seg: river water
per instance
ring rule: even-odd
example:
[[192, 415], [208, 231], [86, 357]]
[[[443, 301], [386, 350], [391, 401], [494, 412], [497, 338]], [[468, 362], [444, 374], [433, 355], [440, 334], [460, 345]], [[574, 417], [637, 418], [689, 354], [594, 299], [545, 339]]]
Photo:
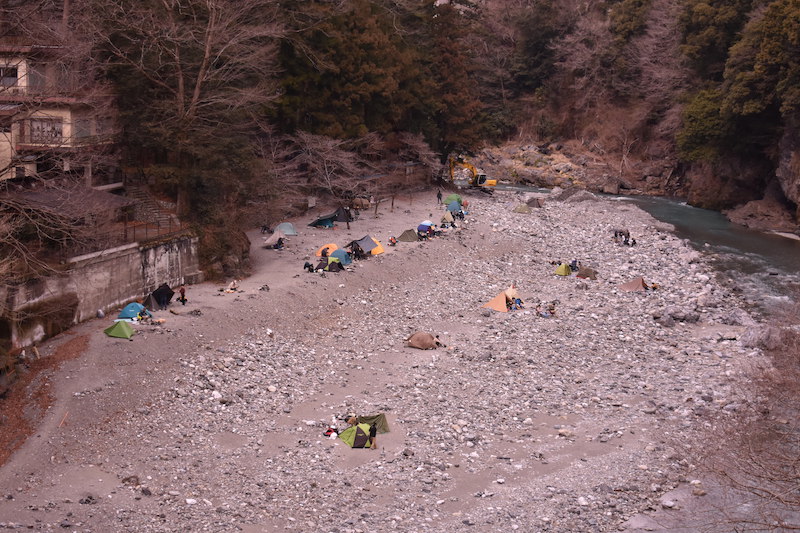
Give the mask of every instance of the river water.
[[792, 301], [794, 292], [800, 287], [800, 240], [771, 233], [752, 230], [731, 222], [719, 212], [693, 207], [678, 200], [653, 197], [615, 197], [622, 201], [633, 203], [659, 220], [673, 225], [677, 236], [687, 240], [691, 245], [709, 256], [715, 269], [735, 286], [741, 289], [746, 299], [764, 311], [769, 310], [778, 302], [788, 303]]

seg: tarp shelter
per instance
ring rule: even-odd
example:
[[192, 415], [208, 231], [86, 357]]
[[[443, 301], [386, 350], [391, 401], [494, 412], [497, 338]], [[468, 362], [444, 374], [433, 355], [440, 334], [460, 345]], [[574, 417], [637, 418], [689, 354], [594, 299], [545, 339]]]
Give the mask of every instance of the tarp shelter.
[[154, 309], [154, 310], [159, 308], [159, 305], [152, 292], [145, 299], [143, 303], [143, 306], [148, 309]]
[[422, 232], [427, 232], [431, 226], [432, 225], [426, 224], [421, 224], [417, 227], [417, 231]]
[[597, 280], [597, 273], [594, 269], [587, 267], [582, 267], [577, 271], [576, 277], [581, 278], [593, 280]]
[[346, 251], [342, 249], [337, 249], [330, 253], [330, 257], [338, 259], [342, 265], [348, 265], [352, 263], [352, 259]]
[[156, 301], [156, 302], [165, 306], [170, 302], [175, 293], [165, 282], [159, 286], [152, 294]]
[[284, 238], [287, 236], [281, 231], [276, 229], [272, 234], [264, 239], [264, 245], [268, 247], [273, 246], [278, 243], [278, 239]]
[[564, 263], [562, 263], [556, 268], [554, 273], [557, 275], [564, 276], [570, 276], [572, 271], [571, 270], [568, 264]]
[[384, 249], [380, 242], [373, 238], [368, 235], [358, 240], [353, 241], [346, 246], [358, 246], [364, 254], [378, 255], [384, 253]]
[[309, 226], [316, 227], [322, 227], [331, 228], [335, 225], [335, 221], [337, 217], [337, 212], [335, 212], [330, 214], [321, 216], [316, 219], [309, 224]]
[[343, 222], [349, 222], [354, 221], [350, 210], [343, 207], [339, 207], [334, 214], [336, 221]]
[[418, 241], [418, 236], [416, 232], [412, 229], [407, 229], [398, 237], [397, 241], [408, 242], [414, 242]]
[[488, 308], [496, 311], [505, 313], [508, 312], [508, 308], [506, 304], [506, 297], [505, 290], [493, 298], [488, 302], [481, 307]]
[[455, 201], [459, 203], [459, 205], [462, 204], [462, 197], [459, 195], [455, 193], [449, 195], [445, 198], [443, 202], [445, 205], [449, 205], [451, 202]]
[[450, 211], [446, 211], [442, 217], [441, 220], [442, 223], [450, 223], [454, 222], [454, 218], [451, 212]]
[[456, 212], [461, 211], [462, 207], [462, 206], [461, 202], [453, 201], [448, 204], [447, 210], [452, 213]]
[[513, 285], [512, 285], [503, 292], [508, 302], [514, 302], [514, 300], [520, 298], [519, 294], [515, 286]]
[[292, 223], [284, 222], [277, 225], [274, 232], [282, 232], [284, 236], [297, 236], [298, 234]]
[[532, 213], [530, 207], [526, 204], [519, 204], [512, 211], [515, 213], [528, 214]]
[[118, 321], [104, 330], [105, 334], [110, 337], [119, 338], [130, 339], [135, 333], [134, 329], [127, 322], [123, 321]]
[[137, 317], [143, 309], [147, 315], [152, 317], [152, 314], [148, 311], [147, 311], [143, 305], [137, 302], [133, 302], [126, 305], [119, 313], [117, 318], [122, 319], [132, 319]]
[[542, 198], [535, 197], [530, 199], [525, 203], [530, 207], [539, 208], [543, 207], [544, 203], [544, 199]]
[[322, 246], [315, 252], [315, 256], [320, 257], [322, 256], [322, 253], [327, 247], [328, 251], [327, 255], [330, 256], [332, 252], [338, 249], [338, 245], [334, 243], [330, 243]]
[[388, 433], [390, 430], [386, 417], [384, 413], [379, 413], [379, 414], [364, 416], [357, 416], [357, 422], [361, 424], [366, 424], [370, 426], [374, 423], [376, 426], [377, 433], [380, 434]]
[[632, 292], [637, 291], [647, 291], [648, 287], [645, 281], [642, 277], [638, 277], [626, 283], [619, 285], [619, 288], [623, 290]]
[[338, 436], [343, 442], [352, 448], [369, 448], [371, 444], [369, 436], [370, 429], [370, 425], [363, 423], [359, 423], [342, 431]]

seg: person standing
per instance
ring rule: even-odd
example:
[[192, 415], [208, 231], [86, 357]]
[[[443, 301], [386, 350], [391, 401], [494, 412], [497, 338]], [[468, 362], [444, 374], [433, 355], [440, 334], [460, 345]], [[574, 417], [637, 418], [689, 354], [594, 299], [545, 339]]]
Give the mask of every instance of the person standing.
[[179, 288], [180, 299], [181, 303], [185, 306], [187, 300], [186, 299], [186, 291], [185, 287], [182, 283]]
[[440, 188], [437, 192], [437, 205], [443, 203], [442, 200], [442, 192]]

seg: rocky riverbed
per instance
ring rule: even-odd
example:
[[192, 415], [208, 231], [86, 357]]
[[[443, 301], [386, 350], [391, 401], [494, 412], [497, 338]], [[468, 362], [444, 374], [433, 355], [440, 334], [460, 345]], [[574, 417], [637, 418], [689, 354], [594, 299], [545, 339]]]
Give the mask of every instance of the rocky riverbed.
[[[526, 195], [500, 191], [492, 197], [471, 196], [468, 219], [449, 235], [422, 243], [400, 243], [386, 254], [355, 263], [348, 272], [321, 275], [302, 272], [300, 267], [317, 246], [344, 235], [302, 230], [285, 252], [254, 250], [256, 271], [241, 293], [226, 296], [212, 287], [190, 289], [190, 306], [171, 322], [143, 329], [130, 344], [94, 335], [91, 349], [129, 362], [135, 373], [118, 367], [92, 384], [68, 389], [71, 411], [97, 411], [98, 415], [43, 432], [39, 443], [29, 443], [0, 473], [0, 527], [90, 532], [243, 531], [405, 532], [520, 531], [578, 532], [636, 530], [630, 519], [642, 513], [680, 506], [665, 493], [692, 480], [692, 451], [714, 419], [747, 404], [746, 372], [761, 353], [740, 341], [757, 324], [742, 310], [743, 302], [717, 282], [705, 259], [654, 219], [634, 207], [584, 193], [555, 195], [528, 215], [511, 211]], [[378, 436], [378, 450], [351, 449], [322, 435], [330, 421], [348, 413], [386, 413], [392, 431]], [[430, 200], [416, 200], [375, 222], [363, 217], [354, 233], [371, 231], [383, 240], [440, 213]], [[514, 282], [527, 308], [499, 314], [481, 306]], [[553, 261], [576, 259], [598, 271], [597, 281], [555, 275]], [[446, 347], [424, 352], [406, 347], [404, 340], [416, 330], [439, 334]], [[625, 292], [618, 285], [640, 276], [660, 287], [652, 292]], [[628, 247], [611, 241], [614, 229], [627, 229], [638, 244]], [[533, 311], [537, 303], [556, 303], [556, 317], [543, 318]]]

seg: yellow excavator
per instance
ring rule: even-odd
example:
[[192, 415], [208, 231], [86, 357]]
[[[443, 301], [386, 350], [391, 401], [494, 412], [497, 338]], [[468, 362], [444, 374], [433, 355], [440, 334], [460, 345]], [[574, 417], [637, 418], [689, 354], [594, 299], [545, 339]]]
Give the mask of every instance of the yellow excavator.
[[497, 180], [493, 179], [489, 179], [486, 175], [478, 171], [476, 167], [467, 161], [461, 156], [455, 157], [450, 155], [449, 160], [449, 170], [450, 182], [456, 182], [455, 171], [458, 167], [463, 168], [469, 171], [471, 175], [468, 181], [469, 186], [481, 188], [490, 193], [489, 187], [493, 187], [497, 185]]

